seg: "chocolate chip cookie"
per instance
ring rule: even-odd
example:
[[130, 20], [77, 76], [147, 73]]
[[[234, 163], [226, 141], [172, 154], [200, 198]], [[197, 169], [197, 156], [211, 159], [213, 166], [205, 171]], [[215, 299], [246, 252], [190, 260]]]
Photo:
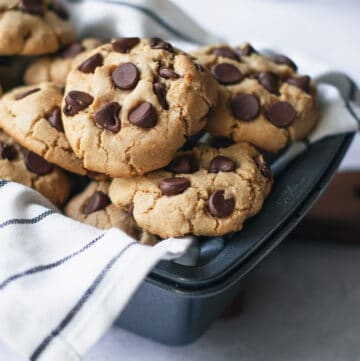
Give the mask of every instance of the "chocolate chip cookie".
[[71, 69], [73, 61], [78, 55], [95, 48], [102, 44], [101, 40], [94, 38], [86, 38], [80, 41], [71, 43], [53, 56], [42, 57], [31, 64], [26, 70], [24, 76], [24, 83], [31, 85], [47, 81], [51, 81], [61, 85], [65, 85], [67, 75]]
[[73, 26], [69, 21], [69, 15], [65, 7], [61, 4], [59, 0], [2, 0], [0, 3], [0, 55], [34, 55], [50, 53], [55, 51], [74, 40], [76, 34]]
[[205, 146], [197, 147], [191, 151], [179, 152], [166, 168], [161, 170], [152, 172], [144, 176], [114, 179], [111, 184], [109, 194], [114, 204], [119, 207], [131, 207], [134, 218], [138, 225], [145, 230], [162, 238], [182, 236], [188, 234], [208, 236], [223, 235], [232, 231], [240, 231], [243, 227], [245, 220], [259, 212], [265, 198], [270, 191], [272, 183], [272, 176], [271, 171], [258, 151], [252, 146], [246, 143], [238, 143], [225, 148], [213, 148]]
[[272, 58], [260, 54], [249, 44], [245, 44], [235, 49], [225, 45], [204, 47], [193, 52], [201, 64], [209, 69], [219, 84], [218, 105], [209, 114], [209, 122], [207, 128], [212, 135], [230, 137], [235, 141], [247, 141], [258, 147], [270, 152], [276, 152], [285, 147], [290, 140], [300, 140], [305, 138], [313, 128], [316, 123], [318, 115], [315, 86], [309, 76], [301, 76], [296, 73], [297, 68], [293, 61], [283, 55], [277, 55]]
[[62, 88], [52, 83], [47, 82], [32, 86], [24, 86], [16, 88], [5, 94], [0, 100], [0, 126], [9, 134], [25, 147], [39, 155], [48, 161], [77, 174], [86, 174], [86, 170], [82, 167], [82, 161], [76, 157], [69, 144], [65, 136], [63, 128], [61, 109], [61, 104], [63, 96]]
[[132, 216], [131, 211], [118, 208], [114, 206], [108, 196], [109, 184], [108, 182], [91, 182], [83, 192], [73, 197], [66, 206], [64, 211], [66, 215], [81, 222], [103, 229], [108, 229], [114, 227], [119, 228], [132, 237], [144, 244], [154, 244], [157, 242], [157, 238], [141, 230], [137, 225]]
[[133, 38], [119, 38], [92, 51], [76, 63], [68, 76], [63, 104], [63, 116], [65, 132], [76, 155], [83, 160], [85, 168], [115, 177], [138, 175], [160, 168], [168, 164], [177, 150], [184, 144], [186, 137], [198, 132], [206, 125], [208, 110], [216, 104], [217, 84], [207, 70], [192, 61], [191, 57], [172, 47], [170, 43], [158, 38], [145, 39]]
[[23, 148], [10, 137], [0, 130], [0, 179], [10, 180], [31, 187], [41, 193], [52, 202], [58, 206], [62, 205], [68, 197], [70, 192], [70, 182], [67, 176], [57, 167], [49, 163], [45, 160], [34, 153], [28, 151]]

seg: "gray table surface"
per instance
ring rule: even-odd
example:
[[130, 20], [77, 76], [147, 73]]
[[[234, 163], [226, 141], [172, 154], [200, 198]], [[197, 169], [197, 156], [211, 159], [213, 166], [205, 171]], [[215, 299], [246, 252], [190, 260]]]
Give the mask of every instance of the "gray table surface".
[[[249, 275], [244, 293], [243, 310], [238, 317], [231, 319], [223, 319], [216, 322], [205, 335], [192, 345], [181, 347], [167, 347], [114, 327], [87, 356], [84, 361], [116, 361], [120, 359], [129, 361], [158, 360], [202, 360], [213, 361], [222, 360], [263, 361], [358, 361], [360, 357], [360, 344], [359, 340], [360, 326], [360, 261], [360, 245], [335, 243], [287, 240], [277, 250]], [[13, 361], [22, 361], [3, 345], [0, 354], [0, 360]]]

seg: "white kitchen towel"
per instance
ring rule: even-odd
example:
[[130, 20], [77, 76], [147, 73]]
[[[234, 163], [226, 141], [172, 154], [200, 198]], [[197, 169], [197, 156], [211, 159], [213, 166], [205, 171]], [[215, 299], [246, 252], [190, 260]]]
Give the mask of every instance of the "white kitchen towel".
[[[89, 348], [103, 335], [126, 305], [134, 292], [159, 260], [176, 258], [183, 254], [192, 242], [191, 238], [164, 240], [154, 247], [140, 245], [121, 231], [114, 229], [104, 231], [82, 224], [63, 216], [52, 204], [35, 191], [14, 183], [0, 180], [0, 199], [2, 203], [0, 214], [0, 337], [16, 351], [31, 360], [52, 361], [79, 361]], [[219, 42], [220, 40], [198, 26], [185, 14], [169, 1], [161, 0], [135, 1], [95, 0], [91, 1], [69, 1], [69, 8], [83, 35], [88, 35], [108, 37], [113, 35], [134, 36], [160, 36], [173, 41], [175, 45], [190, 49], [198, 44]], [[274, 164], [274, 170], [281, 169], [310, 143], [329, 135], [355, 131], [359, 126], [360, 108], [351, 101], [355, 91], [346, 94], [332, 85], [324, 84], [319, 86], [319, 97], [321, 105], [321, 115], [319, 124], [307, 141], [292, 145]]]

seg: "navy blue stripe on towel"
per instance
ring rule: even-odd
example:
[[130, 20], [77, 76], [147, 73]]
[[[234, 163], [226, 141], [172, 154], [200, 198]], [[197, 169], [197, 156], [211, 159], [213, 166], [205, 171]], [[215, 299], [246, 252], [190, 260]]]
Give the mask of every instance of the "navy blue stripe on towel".
[[10, 183], [6, 180], [0, 180], [0, 188], [7, 184], [8, 183]]
[[7, 278], [2, 282], [0, 284], [0, 290], [4, 289], [8, 284], [18, 279], [37, 273], [52, 269], [57, 267], [65, 263], [69, 260], [85, 251], [95, 244], [99, 240], [105, 235], [101, 234], [81, 248], [81, 249], [69, 255], [51, 263], [44, 265], [40, 265], [24, 271], [13, 275]]
[[60, 323], [40, 344], [35, 350], [31, 356], [29, 361], [36, 361], [38, 358], [48, 346], [51, 342], [71, 321], [74, 318], [96, 289], [115, 263], [121, 258], [127, 250], [134, 246], [138, 242], [131, 242], [126, 246], [116, 255], [111, 259], [101, 272], [95, 279], [89, 288], [85, 292], [79, 300], [75, 305]]
[[19, 224], [23, 225], [24, 224], [34, 224], [39, 222], [45, 218], [53, 214], [55, 214], [55, 212], [51, 210], [48, 210], [35, 217], [30, 219], [10, 219], [2, 223], [0, 223], [0, 229], [10, 225]]
[[[199, 44], [199, 41], [184, 33], [174, 27], [150, 9], [144, 6], [131, 3], [125, 1], [109, 0], [96, 0], [117, 5], [124, 6], [137, 10], [146, 15], [156, 22], [157, 24], [161, 26], [169, 32], [176, 36], [178, 38], [186, 42], [190, 42], [192, 43]], [[84, 1], [82, 0], [68, 0], [71, 2], [79, 3]]]

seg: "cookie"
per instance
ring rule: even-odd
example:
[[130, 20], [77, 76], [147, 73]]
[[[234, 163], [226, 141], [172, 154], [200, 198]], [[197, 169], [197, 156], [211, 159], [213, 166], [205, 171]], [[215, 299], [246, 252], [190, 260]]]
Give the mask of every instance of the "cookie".
[[110, 182], [91, 182], [84, 191], [74, 197], [69, 201], [64, 210], [65, 214], [70, 217], [81, 222], [103, 229], [107, 229], [115, 227], [122, 230], [132, 237], [144, 244], [155, 244], [157, 241], [156, 237], [144, 232], [138, 227], [129, 211], [118, 208], [114, 206], [108, 196]]
[[24, 149], [10, 137], [0, 130], [0, 179], [10, 180], [31, 187], [41, 193], [52, 202], [58, 206], [62, 205], [68, 197], [70, 192], [70, 182], [67, 175], [57, 167], [49, 163], [37, 155]]
[[198, 132], [206, 125], [208, 110], [215, 105], [217, 93], [217, 85], [209, 72], [193, 62], [190, 56], [177, 50], [168, 43], [160, 39], [119, 38], [92, 51], [78, 61], [68, 76], [63, 104], [63, 121], [66, 135], [76, 155], [83, 160], [85, 168], [115, 177], [139, 175], [162, 167], [169, 163], [176, 151], [184, 144], [186, 137]]
[[220, 236], [229, 232], [241, 230], [246, 219], [254, 215], [260, 211], [264, 200], [270, 191], [272, 183], [272, 173], [259, 152], [252, 146], [246, 143], [238, 143], [226, 148], [196, 147], [191, 151], [179, 152], [172, 162], [164, 169], [152, 172], [144, 176], [114, 179], [111, 184], [109, 194], [114, 204], [119, 207], [128, 207], [132, 204], [134, 219], [141, 228], [162, 238], [183, 236], [189, 234], [200, 236]]
[[69, 144], [65, 136], [63, 129], [62, 118], [60, 109], [63, 96], [62, 88], [52, 83], [47, 82], [32, 86], [24, 86], [16, 88], [5, 94], [0, 100], [0, 126], [9, 134], [25, 147], [39, 155], [48, 161], [74, 173], [86, 175], [86, 171], [82, 165], [82, 161], [76, 157]]
[[24, 76], [24, 83], [30, 85], [36, 84], [47, 81], [51, 81], [61, 85], [65, 85], [67, 75], [71, 69], [73, 61], [78, 55], [95, 48], [102, 44], [101, 40], [93, 38], [87, 38], [80, 41], [71, 43], [53, 56], [48, 56], [38, 59], [31, 64], [29, 66], [26, 70]]
[[63, 5], [57, 0], [0, 0], [0, 55], [37, 55], [55, 52], [64, 45], [68, 44], [75, 39], [75, 30], [69, 19], [69, 14]]
[[247, 43], [238, 48], [231, 48], [227, 46], [210, 46], [199, 49], [192, 53], [202, 65], [210, 69], [214, 77], [219, 82], [218, 106], [209, 113], [209, 120], [207, 128], [211, 135], [230, 137], [236, 142], [245, 141], [269, 152], [276, 152], [285, 147], [290, 140], [303, 140], [315, 126], [318, 116], [318, 112], [316, 100], [316, 89], [309, 76], [301, 76], [296, 73], [296, 65], [288, 58], [282, 55], [278, 55], [272, 58], [259, 54]]

